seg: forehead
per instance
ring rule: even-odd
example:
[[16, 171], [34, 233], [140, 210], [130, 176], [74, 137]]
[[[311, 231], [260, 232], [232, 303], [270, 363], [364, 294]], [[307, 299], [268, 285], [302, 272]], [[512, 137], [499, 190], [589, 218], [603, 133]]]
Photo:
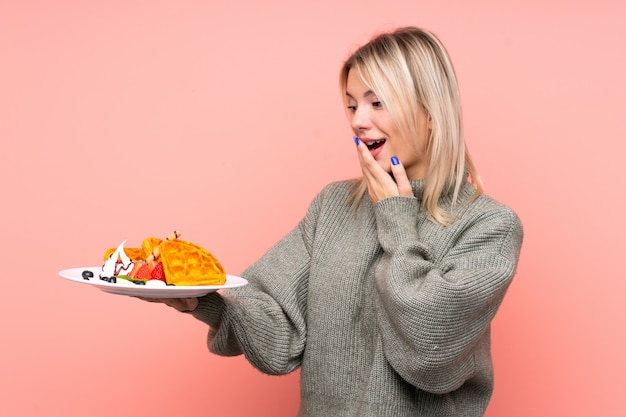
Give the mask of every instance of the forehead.
[[361, 72], [357, 69], [351, 68], [348, 73], [346, 83], [346, 95], [355, 98], [365, 97], [375, 95], [373, 91], [363, 78]]

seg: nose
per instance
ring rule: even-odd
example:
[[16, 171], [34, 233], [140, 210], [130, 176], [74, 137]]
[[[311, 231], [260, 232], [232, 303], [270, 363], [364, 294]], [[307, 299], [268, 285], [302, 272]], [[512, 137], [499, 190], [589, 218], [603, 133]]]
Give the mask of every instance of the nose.
[[352, 115], [351, 120], [351, 125], [354, 131], [366, 131], [371, 128], [371, 120], [370, 116], [369, 111], [366, 106], [359, 106]]

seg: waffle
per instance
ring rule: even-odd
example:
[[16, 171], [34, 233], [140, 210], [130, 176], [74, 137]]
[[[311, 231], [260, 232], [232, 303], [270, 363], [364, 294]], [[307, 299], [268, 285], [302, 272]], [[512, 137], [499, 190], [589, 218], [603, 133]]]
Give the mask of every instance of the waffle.
[[160, 257], [168, 284], [192, 286], [205, 285], [223, 285], [226, 281], [226, 274], [220, 262], [209, 252], [205, 249], [197, 245], [187, 241], [177, 239], [162, 241], [159, 246]]
[[164, 240], [157, 238], [153, 237], [149, 237], [144, 239], [142, 243], [143, 255], [142, 259], [147, 260], [152, 254], [154, 257], [158, 257], [158, 250], [159, 246]]
[[[146, 257], [142, 248], [124, 248], [124, 251], [129, 258], [133, 261], [136, 261], [141, 260], [146, 258]], [[104, 255], [104, 260], [106, 261], [113, 253], [117, 248], [110, 248], [108, 249], [107, 249]]]

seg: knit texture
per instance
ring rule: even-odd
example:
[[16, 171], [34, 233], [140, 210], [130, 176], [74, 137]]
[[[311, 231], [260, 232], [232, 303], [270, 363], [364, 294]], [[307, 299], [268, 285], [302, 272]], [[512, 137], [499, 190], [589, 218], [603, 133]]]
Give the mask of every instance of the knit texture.
[[[522, 242], [522, 225], [512, 210], [484, 195], [467, 204], [475, 189], [468, 183], [463, 186], [454, 213], [458, 220], [446, 227], [428, 219], [420, 210], [422, 181], [412, 182], [416, 197], [391, 197], [372, 204], [366, 196], [355, 213], [347, 203], [351, 181], [330, 184], [316, 197], [299, 225], [241, 275], [250, 281], [247, 286], [204, 296], [192, 315], [210, 325], [208, 341], [210, 351], [222, 355], [245, 355], [252, 365], [267, 374], [285, 374], [301, 367], [301, 403], [298, 417], [431, 416], [483, 416], [493, 389], [493, 373], [490, 350], [490, 324], [514, 275]], [[450, 196], [443, 196], [441, 205], [450, 207]]]

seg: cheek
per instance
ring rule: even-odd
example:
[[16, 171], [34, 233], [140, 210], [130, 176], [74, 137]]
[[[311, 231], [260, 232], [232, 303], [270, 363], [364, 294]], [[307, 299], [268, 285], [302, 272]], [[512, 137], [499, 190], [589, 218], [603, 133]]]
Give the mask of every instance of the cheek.
[[425, 146], [422, 146], [422, 143], [414, 140], [408, 139], [404, 139], [396, 146], [394, 150], [400, 158], [401, 155], [403, 161], [407, 164], [412, 165], [421, 161], [424, 160], [425, 154]]

